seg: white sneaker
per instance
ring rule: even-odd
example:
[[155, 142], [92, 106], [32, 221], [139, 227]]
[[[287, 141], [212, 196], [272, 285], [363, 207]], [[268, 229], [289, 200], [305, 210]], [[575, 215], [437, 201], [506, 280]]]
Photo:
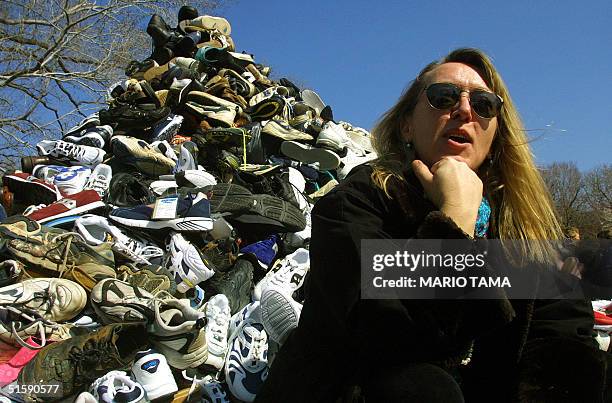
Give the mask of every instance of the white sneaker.
[[173, 171], [176, 173], [189, 170], [198, 170], [197, 155], [194, 156], [192, 152], [188, 149], [190, 148], [194, 151], [197, 151], [197, 146], [192, 142], [186, 142], [182, 144], [181, 143], [177, 162]]
[[283, 259], [276, 262], [263, 279], [254, 287], [253, 296], [254, 300], [260, 300], [265, 289], [273, 285], [281, 287], [288, 291], [290, 295], [303, 285], [305, 278], [310, 266], [309, 251], [303, 248], [299, 248], [294, 252]]
[[230, 339], [228, 355], [225, 364], [225, 371], [226, 381], [231, 393], [237, 398], [246, 402], [253, 402], [261, 387], [267, 378], [269, 369], [267, 356], [268, 350], [268, 340], [267, 335], [263, 327], [260, 323], [253, 323], [246, 321], [232, 335]]
[[91, 173], [88, 181], [84, 187], [84, 189], [91, 189], [96, 191], [102, 199], [108, 191], [112, 177], [112, 169], [109, 165], [103, 164], [98, 164]]
[[58, 174], [64, 171], [70, 167], [55, 165], [36, 165], [33, 169], [32, 175], [50, 184], [53, 184], [54, 177]]
[[347, 152], [345, 157], [341, 158], [341, 164], [336, 171], [339, 181], [345, 178], [355, 166], [362, 164], [377, 158], [377, 154], [372, 152], [361, 155], [356, 154], [351, 148], [347, 148]]
[[163, 141], [155, 141], [150, 143], [149, 146], [154, 149], [154, 150], [159, 152], [176, 163], [178, 160], [178, 158], [171, 145], [165, 140], [161, 140]]
[[112, 371], [94, 381], [90, 387], [90, 392], [98, 402], [111, 403], [119, 402], [126, 403], [135, 403], [141, 401], [144, 397], [144, 390], [142, 386], [133, 380], [123, 371]]
[[302, 309], [302, 305], [294, 300], [285, 288], [277, 286], [270, 286], [266, 288], [261, 297], [261, 315], [262, 323], [270, 339], [282, 345], [291, 331], [297, 327]]
[[[149, 189], [154, 193], [159, 196], [160, 196], [170, 189], [178, 189], [178, 184], [173, 180], [157, 180], [149, 184]], [[162, 177], [174, 177], [174, 175], [162, 175]]]
[[324, 146], [335, 151], [340, 152], [342, 151], [349, 145], [350, 141], [343, 127], [334, 123], [335, 122], [329, 122], [325, 123], [322, 129], [317, 138], [316, 144], [319, 146]]
[[191, 376], [190, 377], [185, 369], [182, 373], [184, 379], [192, 382], [192, 386], [188, 394], [189, 397], [195, 388], [195, 385], [199, 385], [201, 389], [201, 396], [202, 398], [201, 403], [230, 403], [227, 393], [222, 383], [209, 374], [198, 380], [197, 376]]
[[144, 389], [148, 400], [153, 400], [173, 393], [179, 390], [165, 356], [150, 348], [149, 350], [138, 352], [134, 359], [134, 363], [131, 370], [136, 381], [140, 383]]
[[81, 145], [92, 146], [92, 147], [103, 148], [109, 141], [113, 134], [113, 128], [108, 125], [103, 125], [85, 129], [79, 132], [69, 135], [63, 137], [62, 140]]
[[75, 166], [71, 167], [66, 167], [54, 176], [53, 182], [63, 194], [70, 195], [78, 193], [82, 191], [87, 183], [92, 172], [91, 169], [81, 166]]
[[203, 187], [217, 184], [217, 181], [213, 175], [209, 173], [204, 170], [198, 169], [191, 170], [187, 170], [180, 172], [175, 175], [178, 177], [183, 177], [178, 180], [183, 179], [191, 184], [196, 187]]
[[206, 364], [212, 365], [218, 369], [222, 369], [228, 346], [228, 331], [230, 319], [230, 308], [229, 301], [224, 294], [217, 294], [210, 299], [206, 304], [205, 308], [205, 312], [207, 320], [207, 324], [205, 329], [207, 341], [207, 345], [209, 354]]
[[99, 112], [96, 112], [82, 119], [77, 125], [70, 129], [65, 133], [65, 136], [74, 135], [72, 134], [77, 133], [87, 128], [94, 127], [100, 125]]
[[105, 217], [91, 214], [87, 214], [76, 219], [75, 224], [75, 231], [82, 235], [86, 242], [91, 245], [98, 246], [105, 242], [111, 242], [112, 250], [123, 256], [128, 258], [137, 263], [150, 264], [150, 259], [163, 256], [165, 251], [145, 240], [132, 238], [126, 235], [117, 227], [109, 223]]
[[298, 232], [292, 233], [287, 233], [284, 240], [284, 244], [289, 247], [289, 250], [293, 250], [305, 247], [309, 244], [311, 236], [312, 222], [311, 213], [313, 206], [311, 203], [309, 206], [303, 210], [306, 221], [306, 226], [304, 230]]
[[94, 147], [79, 145], [65, 141], [57, 140], [53, 141], [49, 140], [43, 140], [36, 145], [39, 155], [49, 155], [70, 163], [74, 165], [94, 166], [102, 162], [106, 154], [104, 150]]
[[239, 326], [240, 327], [244, 322], [257, 323], [261, 323], [260, 301], [253, 301], [245, 306], [245, 307], [233, 315], [230, 320], [229, 327], [229, 334], [233, 334]]
[[168, 244], [168, 249], [171, 253], [169, 270], [174, 276], [178, 292], [185, 293], [199, 283], [208, 279], [213, 276], [215, 272], [211, 269], [211, 265], [202, 255], [195, 246], [194, 246], [179, 233], [173, 233]]
[[599, 346], [600, 350], [608, 352], [610, 345], [610, 334], [606, 332], [600, 330], [596, 330], [596, 334], [595, 339], [597, 342]]

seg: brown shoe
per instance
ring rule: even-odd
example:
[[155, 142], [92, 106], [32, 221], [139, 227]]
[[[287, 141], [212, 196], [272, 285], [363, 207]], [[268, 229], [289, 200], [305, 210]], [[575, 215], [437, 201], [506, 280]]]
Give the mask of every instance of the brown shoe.
[[33, 394], [26, 395], [26, 400], [35, 401], [56, 401], [72, 395], [79, 392], [96, 379], [104, 375], [111, 370], [126, 369], [130, 367], [137, 352], [147, 348], [148, 340], [146, 328], [143, 323], [124, 323], [105, 326], [95, 332], [79, 336], [49, 345], [40, 351], [26, 366], [21, 372], [18, 379], [19, 384], [55, 384], [60, 385], [59, 394], [45, 397]]

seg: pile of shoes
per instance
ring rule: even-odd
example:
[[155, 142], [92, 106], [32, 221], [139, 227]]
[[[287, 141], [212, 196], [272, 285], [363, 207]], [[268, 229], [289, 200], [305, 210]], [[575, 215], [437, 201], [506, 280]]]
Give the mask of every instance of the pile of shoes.
[[236, 52], [229, 22], [223, 18], [199, 14], [193, 7], [183, 6], [178, 13], [178, 26], [172, 29], [159, 15], [153, 15], [147, 27], [154, 49], [147, 60], [130, 62], [126, 69], [127, 78], [108, 89], [108, 107], [87, 117], [57, 140], [44, 140], [37, 144], [38, 156], [23, 157], [21, 171], [4, 174], [1, 202], [8, 215], [0, 224], [0, 340], [14, 346], [20, 365], [0, 377], [0, 384], [59, 384], [55, 395], [31, 387], [26, 398], [50, 401], [74, 397], [76, 401], [133, 402], [170, 398], [174, 401], [230, 401], [230, 396], [252, 402], [267, 376], [271, 359], [298, 322], [303, 300], [302, 286], [309, 269], [310, 214], [314, 202], [332, 189], [355, 166], [375, 158], [368, 131], [334, 119], [332, 108], [313, 91], [299, 88], [286, 79], [271, 80], [269, 67], [256, 63], [252, 55]]

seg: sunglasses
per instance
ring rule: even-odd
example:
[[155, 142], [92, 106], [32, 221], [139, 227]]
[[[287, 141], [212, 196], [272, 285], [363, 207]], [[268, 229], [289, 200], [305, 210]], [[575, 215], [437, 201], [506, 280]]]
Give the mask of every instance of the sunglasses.
[[498, 115], [501, 109], [504, 100], [497, 94], [487, 91], [478, 89], [469, 91], [461, 88], [451, 83], [434, 83], [426, 87], [425, 91], [429, 104], [434, 108], [439, 110], [450, 109], [457, 105], [460, 99], [462, 92], [468, 92], [469, 96], [469, 100], [471, 107], [480, 118], [490, 119]]

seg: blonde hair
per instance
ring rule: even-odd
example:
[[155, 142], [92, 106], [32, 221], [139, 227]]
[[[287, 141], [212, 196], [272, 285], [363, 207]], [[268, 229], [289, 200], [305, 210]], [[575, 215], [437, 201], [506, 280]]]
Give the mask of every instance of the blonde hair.
[[412, 115], [421, 93], [427, 84], [425, 75], [443, 63], [456, 62], [465, 64], [477, 71], [491, 90], [503, 98], [504, 104], [497, 118], [498, 125], [491, 151], [491, 166], [479, 168], [479, 175], [483, 180], [485, 192], [493, 211], [492, 227], [493, 234], [503, 240], [518, 240], [520, 245], [518, 252], [529, 260], [543, 263], [548, 262], [556, 255], [553, 243], [546, 240], [558, 240], [563, 238], [561, 227], [558, 222], [550, 195], [535, 164], [521, 120], [506, 86], [490, 60], [481, 50], [470, 48], [461, 48], [453, 51], [441, 60], [428, 64], [404, 92], [397, 103], [383, 115], [372, 131], [373, 145], [379, 157], [373, 164], [372, 181], [389, 195], [387, 186], [389, 178], [394, 177], [403, 180], [402, 171], [408, 167], [410, 159], [402, 137], [402, 125]]

